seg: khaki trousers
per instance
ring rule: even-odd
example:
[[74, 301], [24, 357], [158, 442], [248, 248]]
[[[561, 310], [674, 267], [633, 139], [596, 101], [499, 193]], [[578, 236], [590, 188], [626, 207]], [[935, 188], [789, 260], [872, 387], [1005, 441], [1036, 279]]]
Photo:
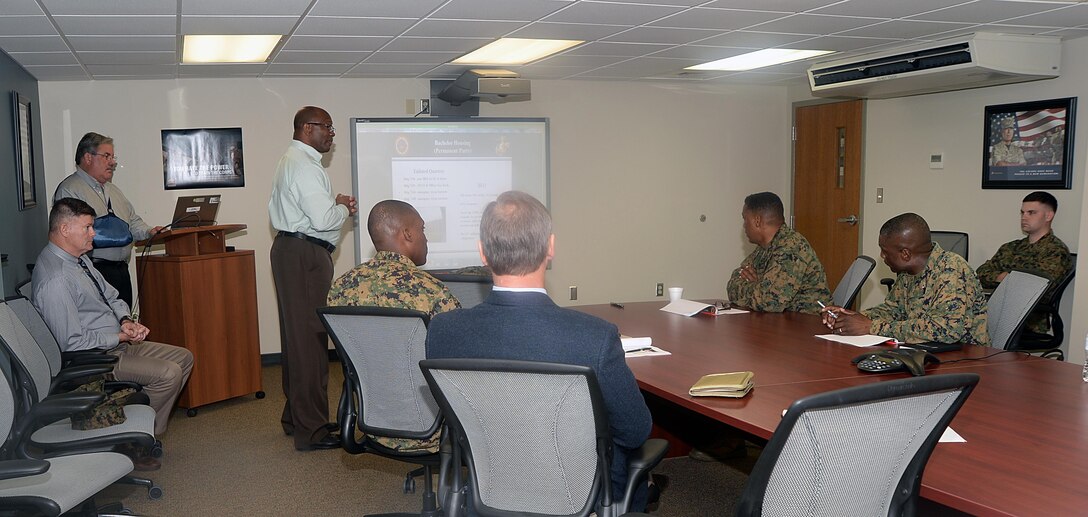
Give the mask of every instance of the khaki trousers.
[[149, 404], [155, 411], [155, 433], [157, 437], [166, 431], [168, 420], [180, 393], [191, 373], [193, 364], [193, 355], [188, 349], [166, 344], [146, 341], [138, 344], [123, 343], [109, 352], [120, 359], [113, 371], [114, 378], [120, 381], [128, 381], [140, 384], [150, 400]]

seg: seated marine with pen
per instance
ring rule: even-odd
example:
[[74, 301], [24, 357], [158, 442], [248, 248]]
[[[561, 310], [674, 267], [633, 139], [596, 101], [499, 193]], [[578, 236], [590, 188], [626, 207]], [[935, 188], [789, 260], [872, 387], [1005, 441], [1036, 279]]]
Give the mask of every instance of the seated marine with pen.
[[783, 203], [773, 192], [762, 192], [746, 196], [742, 212], [744, 233], [749, 241], [758, 246], [732, 274], [727, 286], [729, 298], [733, 304], [758, 311], [771, 312], [803, 312], [813, 314], [819, 313], [818, 300], [831, 298], [824, 269], [807, 239], [785, 224]]
[[964, 259], [932, 242], [928, 225], [922, 217], [913, 213], [905, 213], [890, 219], [881, 227], [878, 240], [882, 259], [898, 277], [883, 303], [862, 312], [856, 312], [830, 305], [822, 310], [824, 323], [837, 334], [850, 335], [872, 334], [890, 337], [906, 343], [936, 342], [989, 345], [987, 329], [987, 303], [977, 277]]

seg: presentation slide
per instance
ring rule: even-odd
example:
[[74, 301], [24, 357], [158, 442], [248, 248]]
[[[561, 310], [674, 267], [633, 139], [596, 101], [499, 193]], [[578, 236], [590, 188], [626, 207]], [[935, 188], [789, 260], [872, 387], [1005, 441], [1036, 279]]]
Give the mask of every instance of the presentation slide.
[[482, 210], [502, 192], [514, 189], [530, 193], [548, 205], [548, 120], [543, 118], [474, 118], [470, 119], [352, 118], [353, 185], [359, 208], [359, 223], [355, 230], [356, 262], [360, 263], [372, 257], [375, 251], [366, 229], [367, 214], [378, 201], [397, 198], [412, 204], [424, 219], [429, 251], [426, 269], [451, 269], [481, 264], [477, 247]]

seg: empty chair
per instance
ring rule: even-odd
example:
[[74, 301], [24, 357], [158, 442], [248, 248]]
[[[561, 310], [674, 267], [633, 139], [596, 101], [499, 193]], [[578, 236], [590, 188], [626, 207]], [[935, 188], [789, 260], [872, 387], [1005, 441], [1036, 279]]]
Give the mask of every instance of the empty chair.
[[17, 287], [18, 294], [28, 299], [32, 298], [31, 297], [32, 289], [32, 282], [29, 280]]
[[1020, 334], [1011, 348], [1017, 350], [1045, 350], [1050, 351], [1043, 356], [1052, 356], [1062, 361], [1064, 357], [1060, 349], [1064, 340], [1064, 323], [1059, 312], [1061, 299], [1066, 289], [1071, 283], [1075, 276], [1077, 253], [1072, 255], [1072, 265], [1067, 272], [1052, 283], [1052, 287], [1040, 300], [1032, 313], [1039, 314], [1044, 314], [1049, 318], [1052, 334], [1043, 334], [1025, 330]]
[[[133, 470], [133, 462], [124, 455], [112, 452], [91, 452], [40, 459], [23, 456], [10, 456], [0, 459], [0, 509], [14, 511], [20, 514], [56, 516], [82, 505], [88, 509], [94, 510], [93, 496]], [[0, 368], [0, 436], [10, 437], [4, 445], [4, 451], [24, 450], [24, 444], [11, 442], [32, 435], [33, 428], [19, 429], [31, 420], [47, 421], [69, 417], [68, 409], [56, 404], [47, 410], [39, 409], [32, 417], [16, 422], [16, 402], [6, 368]], [[93, 399], [81, 393], [78, 397], [87, 400], [85, 407], [91, 407]]]
[[832, 295], [832, 304], [840, 307], [851, 308], [861, 288], [875, 266], [875, 260], [870, 257], [863, 255], [859, 255], [853, 262], [840, 281]]
[[737, 507], [737, 516], [780, 515], [913, 515], [925, 466], [942, 433], [978, 382], [977, 374], [947, 374], [878, 382], [809, 396], [796, 401], [788, 409], [754, 467]]
[[1002, 281], [989, 299], [987, 313], [987, 326], [992, 348], [1011, 349], [1023, 328], [1028, 316], [1046, 290], [1050, 282], [1045, 278], [1019, 271], [1012, 271]]
[[[950, 231], [942, 231], [934, 230], [930, 232], [931, 236], [931, 241], [940, 245], [942, 249], [958, 254], [966, 260], [969, 260], [969, 236], [966, 232]], [[880, 283], [886, 286], [890, 289], [894, 282], [894, 278], [881, 278]]]
[[[343, 449], [352, 454], [371, 453], [423, 466], [424, 489], [422, 513], [413, 515], [438, 516], [437, 499], [432, 486], [432, 468], [439, 466], [440, 458], [436, 450], [395, 448], [388, 446], [389, 442], [376, 437], [424, 441], [435, 435], [441, 423], [439, 410], [418, 367], [419, 361], [425, 358], [426, 331], [429, 318], [425, 313], [406, 309], [375, 307], [324, 307], [317, 310], [333, 342], [344, 371], [344, 383], [338, 410]], [[410, 472], [405, 482], [405, 492], [414, 491], [414, 472]], [[356, 437], [356, 429], [363, 433], [361, 440]]]
[[484, 301], [490, 294], [492, 287], [492, 279], [490, 275], [472, 274], [463, 274], [448, 272], [433, 272], [433, 276], [444, 283], [458, 300], [463, 308], [470, 308]]
[[646, 485], [649, 472], [661, 459], [669, 446], [664, 440], [652, 439], [628, 456], [628, 475], [623, 500], [613, 501], [609, 469], [613, 444], [608, 419], [595, 373], [586, 366], [524, 361], [484, 359], [430, 359], [419, 364], [451, 430], [453, 465], [467, 464], [470, 484], [461, 480], [461, 469], [454, 469], [445, 483], [450, 486], [449, 496], [443, 505], [448, 517], [463, 515], [465, 501], [482, 515], [585, 516], [595, 511], [599, 517], [611, 517], [625, 513], [638, 486]]

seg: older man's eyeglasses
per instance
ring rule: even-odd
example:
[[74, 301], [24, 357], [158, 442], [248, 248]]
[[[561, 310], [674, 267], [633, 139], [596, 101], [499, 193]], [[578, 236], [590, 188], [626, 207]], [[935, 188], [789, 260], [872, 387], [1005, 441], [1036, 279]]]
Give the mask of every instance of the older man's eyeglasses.
[[107, 161], [114, 160], [118, 160], [118, 156], [116, 154], [110, 153], [104, 153], [93, 152], [89, 153], [95, 156], [101, 156], [107, 160]]
[[333, 124], [329, 123], [309, 122], [304, 123], [307, 125], [314, 125], [323, 127], [327, 130], [333, 132], [335, 131]]

